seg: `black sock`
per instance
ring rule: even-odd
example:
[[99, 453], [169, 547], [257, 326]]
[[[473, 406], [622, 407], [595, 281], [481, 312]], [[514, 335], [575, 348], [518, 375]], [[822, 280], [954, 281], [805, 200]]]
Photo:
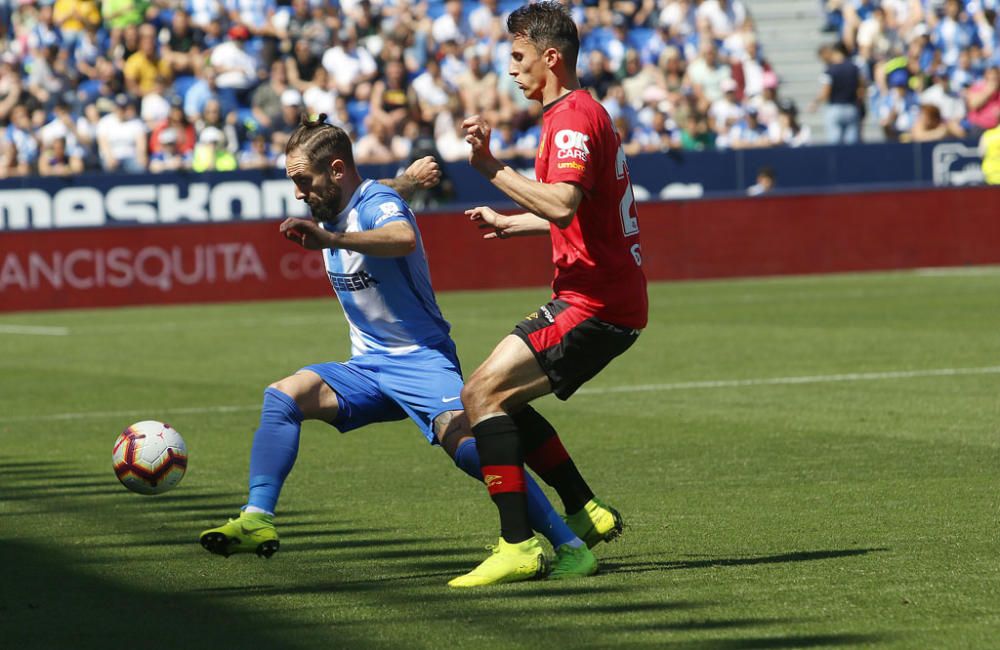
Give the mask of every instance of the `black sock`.
[[521, 433], [521, 439], [525, 450], [524, 454], [526, 463], [535, 473], [558, 492], [567, 514], [574, 514], [595, 496], [562, 444], [558, 434], [549, 422], [529, 405], [513, 416], [513, 420]]
[[529, 524], [521, 443], [517, 427], [508, 415], [500, 415], [480, 422], [472, 427], [480, 457], [484, 482], [499, 512], [502, 538], [510, 543], [519, 543], [534, 536]]

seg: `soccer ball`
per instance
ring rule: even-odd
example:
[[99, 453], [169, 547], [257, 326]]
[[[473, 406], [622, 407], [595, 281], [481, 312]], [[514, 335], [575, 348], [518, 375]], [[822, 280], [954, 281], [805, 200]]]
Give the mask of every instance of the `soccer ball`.
[[153, 420], [146, 420], [134, 424], [125, 429], [116, 440], [113, 451], [113, 468], [118, 479], [128, 489], [141, 494], [158, 494], [168, 491], [179, 483], [186, 471], [188, 454], [184, 440], [178, 432], [167, 424]]

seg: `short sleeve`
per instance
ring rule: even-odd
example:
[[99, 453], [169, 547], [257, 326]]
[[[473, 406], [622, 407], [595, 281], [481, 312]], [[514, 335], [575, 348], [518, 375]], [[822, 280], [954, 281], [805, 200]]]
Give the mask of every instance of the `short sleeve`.
[[598, 139], [593, 120], [588, 119], [587, 115], [579, 111], [565, 110], [553, 115], [547, 129], [547, 142], [543, 143], [547, 150], [548, 161], [546, 182], [551, 183], [567, 182], [577, 184], [589, 193], [594, 189], [597, 170]]
[[374, 230], [395, 221], [402, 221], [409, 222], [408, 210], [400, 199], [389, 195], [375, 196], [371, 201], [366, 203], [359, 216], [359, 224], [362, 230]]

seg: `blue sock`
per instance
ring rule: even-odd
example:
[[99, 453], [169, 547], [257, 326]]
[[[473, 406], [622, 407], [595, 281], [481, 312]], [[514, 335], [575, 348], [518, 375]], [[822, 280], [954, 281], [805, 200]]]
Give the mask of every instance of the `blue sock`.
[[301, 425], [304, 416], [293, 398], [275, 388], [269, 388], [265, 391], [259, 427], [255, 433], [251, 452], [248, 505], [273, 514], [284, 481], [291, 470], [297, 455]]
[[[568, 527], [563, 520], [556, 512], [542, 490], [529, 473], [525, 472], [528, 513], [530, 523], [532, 528], [546, 537], [554, 548], [575, 540], [576, 536]], [[469, 439], [460, 444], [456, 451], [454, 461], [457, 466], [475, 479], [482, 481], [482, 476], [479, 455], [474, 439]]]

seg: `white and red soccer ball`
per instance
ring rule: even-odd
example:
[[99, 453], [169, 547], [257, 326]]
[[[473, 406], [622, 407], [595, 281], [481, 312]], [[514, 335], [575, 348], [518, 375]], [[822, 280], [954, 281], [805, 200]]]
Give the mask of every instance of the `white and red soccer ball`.
[[179, 433], [169, 425], [155, 420], [146, 420], [131, 425], [120, 434], [113, 449], [113, 468], [118, 479], [128, 489], [141, 494], [158, 494], [168, 491], [179, 483], [186, 471], [188, 456], [185, 442]]

